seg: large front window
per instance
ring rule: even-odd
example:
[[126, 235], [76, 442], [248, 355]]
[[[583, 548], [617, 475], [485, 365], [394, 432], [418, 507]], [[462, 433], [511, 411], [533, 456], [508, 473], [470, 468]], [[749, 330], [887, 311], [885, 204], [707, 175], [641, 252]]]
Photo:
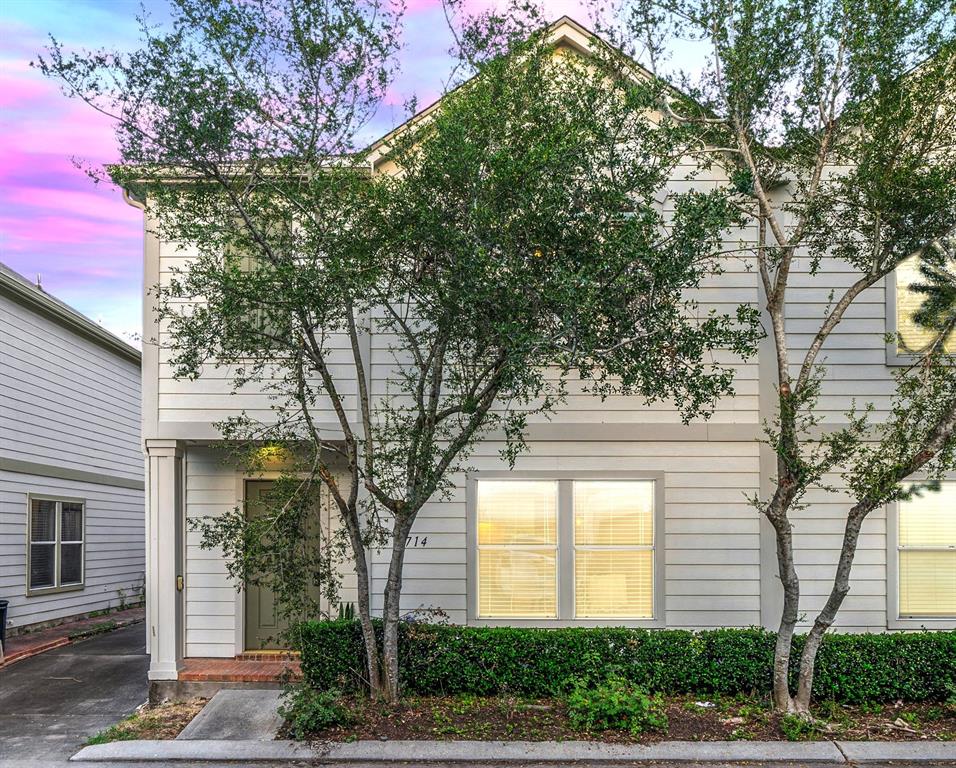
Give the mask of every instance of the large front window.
[[651, 480], [601, 480], [480, 480], [477, 484], [477, 618], [486, 619], [600, 620], [605, 619], [641, 620], [654, 618], [655, 524], [655, 483]]
[[928, 492], [899, 503], [899, 611], [901, 617], [956, 617], [956, 482], [944, 482], [939, 492]]

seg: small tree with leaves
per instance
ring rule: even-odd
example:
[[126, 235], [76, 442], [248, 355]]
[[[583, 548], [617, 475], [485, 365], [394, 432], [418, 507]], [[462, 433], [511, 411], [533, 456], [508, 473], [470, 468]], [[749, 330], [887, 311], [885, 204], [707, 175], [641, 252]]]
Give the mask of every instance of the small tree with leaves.
[[[613, 4], [617, 35], [660, 73], [673, 40], [697, 41], [706, 61], [700, 76], [682, 78], [689, 98], [670, 98], [661, 108], [675, 119], [700, 130], [697, 156], [707, 163], [716, 158], [727, 168], [739, 208], [759, 232], [755, 243], [741, 242], [741, 254], [753, 264], [764, 292], [766, 323], [776, 355], [777, 413], [767, 432], [777, 459], [772, 494], [752, 501], [774, 528], [784, 603], [775, 650], [773, 702], [779, 711], [808, 714], [817, 649], [846, 595], [860, 528], [869, 513], [952, 470], [956, 398], [952, 362], [939, 347], [918, 366], [899, 375], [892, 413], [871, 432], [867, 409], [848, 415], [848, 425], [833, 429], [821, 424], [815, 409], [825, 369], [819, 363], [826, 344], [856, 301], [909, 258], [925, 259], [933, 271], [933, 255], [950, 243], [956, 226], [956, 112], [952, 98], [956, 72], [953, 6], [942, 0], [846, 3], [841, 0], [724, 2], [657, 0], [650, 2]], [[792, 693], [788, 680], [792, 642], [800, 611], [800, 583], [794, 559], [792, 519], [809, 489], [826, 485], [834, 472], [844, 475], [852, 502], [831, 594], [814, 621], [800, 660], [798, 688]], [[849, 286], [836, 290], [808, 344], [797, 346], [786, 322], [797, 259], [806, 259], [810, 272], [825, 286], [827, 265], [835, 263], [854, 274]], [[923, 314], [927, 324], [943, 333], [949, 326], [936, 301], [947, 295], [932, 282]], [[823, 425], [824, 437], [813, 435]]]
[[[142, 192], [160, 237], [192, 246], [190, 263], [155, 291], [177, 377], [196, 379], [210, 366], [228, 367], [236, 388], [254, 384], [273, 397], [271, 418], [256, 421], [243, 413], [220, 426], [230, 445], [273, 448], [285, 458], [284, 477], [260, 523], [250, 523], [241, 510], [203, 525], [206, 546], [222, 545], [234, 576], [273, 585], [289, 613], [299, 615], [316, 583], [330, 588], [343, 563], [355, 574], [371, 692], [392, 699], [399, 694], [398, 631], [406, 541], [422, 505], [448, 491], [477, 440], [501, 433], [507, 461], [518, 455], [528, 415], [555, 409], [571, 377], [584, 376], [599, 393], [624, 392], [676, 400], [686, 417], [706, 411], [732, 387], [732, 371], [705, 362], [716, 347], [751, 353], [757, 337], [752, 310], [701, 317], [687, 292], [719, 266], [711, 254], [736, 213], [725, 193], [677, 195], [672, 220], [666, 221], [658, 198], [692, 137], [679, 122], [645, 118], [662, 96], [658, 82], [639, 79], [616, 53], [596, 45], [591, 58], [554, 46], [546, 29], [486, 15], [462, 26], [462, 71], [475, 75], [387, 143], [384, 160], [394, 172], [371, 173], [366, 153], [351, 151], [354, 131], [371, 106], [364, 88], [380, 89], [391, 70], [392, 40], [383, 30], [378, 5], [178, 1], [173, 35], [147, 34], [144, 49], [130, 57], [84, 55], [68, 58], [56, 47], [44, 66], [74, 93], [116, 116], [126, 165], [112, 170], [113, 179]], [[342, 522], [340, 542], [321, 551], [309, 544], [318, 489], [328, 493]], [[368, 554], [373, 546], [388, 551], [381, 649], [372, 620]], [[322, 86], [334, 75], [355, 89], [346, 100]], [[384, 358], [370, 356], [370, 337], [384, 339]], [[351, 59], [331, 50], [338, 34]]]

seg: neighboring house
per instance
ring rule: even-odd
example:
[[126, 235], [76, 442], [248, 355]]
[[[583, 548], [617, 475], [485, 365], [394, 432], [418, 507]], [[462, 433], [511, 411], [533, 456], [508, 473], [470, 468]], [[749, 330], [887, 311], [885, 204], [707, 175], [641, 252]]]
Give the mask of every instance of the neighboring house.
[[[710, 420], [683, 424], [676, 410], [664, 404], [647, 406], [638, 398], [571, 395], [557, 415], [533, 419], [527, 433], [529, 450], [509, 472], [496, 441], [483, 442], [468, 461], [475, 471], [455, 477], [456, 492], [426, 504], [415, 524], [405, 566], [402, 610], [439, 607], [455, 622], [481, 625], [688, 627], [776, 626], [782, 603], [772, 530], [744, 497], [757, 491], [767, 494], [775, 457], [761, 442], [763, 421], [772, 419], [776, 402], [773, 349], [765, 344], [758, 357], [736, 364], [736, 397], [724, 399]], [[187, 520], [221, 514], [259, 495], [270, 473], [251, 475], [223, 463], [213, 446], [220, 437], [214, 423], [243, 411], [268, 419], [269, 396], [249, 387], [232, 394], [231, 372], [208, 367], [197, 381], [175, 381], [161, 346], [167, 343], [147, 297], [144, 318], [145, 336], [160, 341], [144, 348], [144, 438], [148, 456], [150, 571], [148, 598], [153, 680], [176, 680], [186, 657], [231, 657], [265, 646], [276, 625], [270, 597], [260, 590], [236, 591], [220, 552], [201, 549], [198, 534], [188, 530]], [[838, 628], [853, 631], [956, 627], [956, 533], [941, 513], [956, 506], [956, 476], [939, 493], [889, 508], [868, 518], [861, 535], [851, 591], [838, 618]], [[840, 424], [852, 402], [874, 402], [878, 419], [888, 411], [896, 367], [908, 359], [883, 341], [885, 332], [918, 333], [906, 318], [913, 304], [904, 279], [891, 278], [866, 291], [824, 349], [826, 374], [817, 411], [830, 424]], [[836, 495], [811, 490], [807, 509], [796, 514], [794, 541], [803, 590], [802, 610], [813, 616], [830, 590], [848, 504]], [[806, 260], [796, 261], [789, 326], [796, 352], [811, 339], [833, 291], [848, 284], [849, 275], [830, 262], [814, 277]], [[730, 259], [723, 273], [709, 278], [698, 294], [704, 308], [731, 311], [741, 302], [760, 303], [757, 271]], [[145, 285], [169, 279], [171, 267], [188, 264], [190, 249], [159, 241], [146, 221]], [[393, 363], [384, 340], [366, 340], [373, 390]], [[553, 27], [558, 42], [587, 51], [589, 33], [566, 18]], [[727, 181], [715, 170], [672, 180], [673, 189], [705, 189]], [[387, 566], [387, 552], [372, 553], [373, 594], [379, 601]], [[501, 531], [521, 532], [534, 545], [517, 545]], [[390, 172], [378, 148], [371, 164], [375, 172]], [[600, 524], [611, 517], [628, 524], [609, 528]]]
[[9, 600], [8, 624], [14, 631], [141, 602], [145, 580], [144, 467], [140, 437], [140, 352], [7, 267], [0, 264], [0, 599]]

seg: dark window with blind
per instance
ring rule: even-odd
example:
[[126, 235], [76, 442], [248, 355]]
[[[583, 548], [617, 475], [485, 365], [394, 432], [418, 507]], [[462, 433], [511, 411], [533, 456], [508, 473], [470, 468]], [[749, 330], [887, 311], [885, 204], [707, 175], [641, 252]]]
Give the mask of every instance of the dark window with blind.
[[84, 521], [85, 509], [82, 501], [48, 499], [31, 497], [29, 514], [28, 593], [82, 587], [84, 576]]

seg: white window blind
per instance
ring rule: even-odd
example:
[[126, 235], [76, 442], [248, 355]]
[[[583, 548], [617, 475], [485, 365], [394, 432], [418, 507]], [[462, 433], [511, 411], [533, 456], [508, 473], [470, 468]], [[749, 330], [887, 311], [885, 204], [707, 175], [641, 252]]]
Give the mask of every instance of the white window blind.
[[527, 618], [554, 618], [557, 614], [557, 483], [552, 481], [483, 481], [478, 484], [477, 499], [478, 534], [478, 612], [481, 617]]
[[477, 551], [477, 617], [495, 619], [654, 619], [655, 525], [655, 481], [648, 480], [481, 480], [476, 485]]
[[64, 501], [31, 497], [29, 514], [29, 572], [28, 591], [32, 591], [82, 586], [84, 578], [84, 503], [77, 501]]
[[648, 481], [575, 481], [574, 487], [575, 583], [575, 613], [578, 618], [651, 618], [653, 614], [654, 524], [654, 485]]
[[[903, 354], [917, 352], [924, 349], [936, 339], [933, 331], [920, 326], [913, 320], [913, 316], [925, 300], [925, 296], [910, 289], [911, 284], [924, 282], [924, 278], [919, 272], [919, 258], [914, 256], [898, 265], [896, 269], [896, 306], [898, 338], [898, 351]], [[956, 353], [956, 334], [949, 337], [944, 346], [946, 352]]]
[[899, 608], [901, 616], [956, 617], [956, 482], [944, 482], [939, 492], [925, 491], [922, 495], [899, 503]]

